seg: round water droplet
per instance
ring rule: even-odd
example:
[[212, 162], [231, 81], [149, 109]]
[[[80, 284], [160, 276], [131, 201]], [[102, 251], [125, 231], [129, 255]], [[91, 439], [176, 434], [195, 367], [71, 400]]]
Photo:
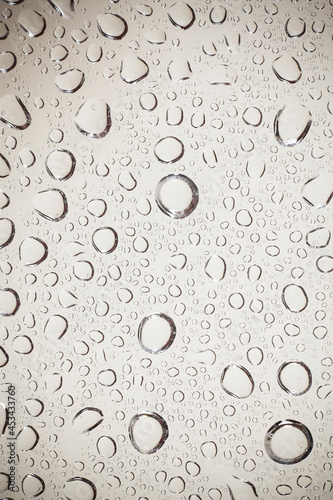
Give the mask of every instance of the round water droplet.
[[111, 125], [111, 118], [109, 105], [103, 100], [95, 98], [91, 98], [81, 105], [74, 119], [76, 125], [78, 129], [82, 134], [92, 138], [102, 138], [106, 136], [110, 129]]
[[201, 452], [203, 456], [207, 459], [214, 459], [217, 454], [217, 447], [215, 442], [211, 441], [207, 441], [207, 442], [202, 443], [201, 448]]
[[0, 72], [2, 73], [6, 73], [13, 69], [16, 65], [16, 61], [17, 61], [15, 54], [9, 51], [4, 51], [6, 52], [0, 52]]
[[158, 160], [164, 163], [173, 163], [179, 160], [183, 156], [184, 152], [184, 147], [182, 142], [178, 139], [172, 136], [168, 136], [158, 141], [155, 147], [154, 152]]
[[38, 238], [34, 237], [29, 237], [22, 241], [19, 249], [19, 253], [20, 259], [23, 265], [30, 266], [38, 265], [45, 260], [48, 254], [48, 248], [45, 242], [44, 242]]
[[155, 354], [163, 352], [169, 348], [175, 340], [176, 332], [176, 327], [174, 322], [170, 317], [163, 313], [152, 313], [144, 318], [139, 325], [138, 335], [140, 347], [148, 352]]
[[260, 110], [256, 107], [249, 107], [244, 111], [243, 115], [243, 119], [246, 124], [256, 127], [259, 126], [262, 120], [262, 114]]
[[81, 260], [74, 263], [73, 268], [73, 273], [76, 278], [82, 281], [88, 281], [92, 279], [94, 274], [94, 269], [91, 263], [88, 261]]
[[265, 449], [269, 457], [276, 462], [281, 464], [288, 465], [295, 464], [305, 459], [311, 452], [313, 445], [313, 438], [308, 428], [303, 424], [297, 421], [291, 420], [284, 420], [276, 423], [267, 431], [265, 438]]
[[66, 499], [71, 500], [96, 500], [97, 491], [96, 487], [93, 482], [85, 478], [81, 477], [73, 477], [66, 481], [64, 488], [64, 492]]
[[312, 384], [312, 377], [311, 372], [307, 365], [300, 361], [292, 360], [282, 364], [279, 368], [277, 376], [278, 382], [281, 388], [288, 393], [297, 396], [303, 395], [305, 393], [309, 390]]
[[67, 150], [60, 149], [52, 151], [47, 157], [46, 160], [46, 169], [50, 176], [55, 179], [61, 181], [69, 179], [73, 174], [75, 169], [76, 163], [74, 156], [71, 152]]
[[306, 25], [303, 19], [296, 17], [290, 17], [287, 21], [285, 26], [285, 30], [288, 36], [292, 38], [296, 38], [300, 37], [304, 34], [306, 29]]
[[156, 96], [152, 93], [145, 93], [140, 96], [140, 104], [143, 110], [151, 111], [155, 109], [157, 105], [157, 101]]
[[96, 44], [91, 44], [88, 48], [86, 54], [88, 61], [92, 62], [90, 63], [95, 63], [100, 61], [102, 57], [103, 53], [102, 48], [100, 45]]
[[94, 232], [92, 236], [92, 243], [95, 249], [99, 252], [103, 254], [108, 254], [114, 251], [118, 244], [118, 237], [116, 231], [110, 227], [101, 227]]
[[98, 29], [102, 35], [110, 39], [119, 40], [125, 36], [128, 30], [127, 22], [120, 16], [115, 14], [109, 13], [104, 14], [99, 14], [97, 17], [97, 25]]
[[278, 112], [274, 121], [274, 133], [277, 140], [281, 145], [288, 146], [294, 146], [301, 142], [306, 136], [310, 128], [312, 121], [311, 113], [301, 104], [292, 103], [285, 106], [280, 110]]
[[0, 289], [0, 316], [11, 316], [16, 313], [20, 306], [20, 300], [18, 295], [15, 290], [9, 288]]
[[28, 474], [23, 478], [22, 483], [22, 490], [24, 494], [25, 495], [31, 498], [34, 498], [40, 495], [44, 492], [45, 488], [45, 484], [41, 477], [40, 477], [35, 474]]
[[196, 209], [199, 199], [199, 195], [197, 187], [191, 179], [181, 174], [170, 174], [160, 180], [156, 188], [155, 194], [155, 198], [157, 205], [163, 213], [175, 219], [181, 219], [189, 216]]
[[111, 369], [106, 369], [108, 370], [103, 370], [99, 372], [98, 377], [98, 381], [101, 385], [110, 387], [111, 386], [116, 382], [116, 376], [115, 372]]
[[208, 260], [205, 266], [205, 271], [207, 275], [208, 276], [214, 281], [220, 281], [224, 278], [226, 270], [226, 264], [224, 260], [224, 259], [217, 255], [212, 255]]
[[115, 454], [117, 449], [115, 441], [110, 437], [108, 436], [102, 436], [98, 439], [97, 444], [97, 449], [99, 454], [104, 457], [108, 458], [112, 458]]
[[129, 54], [122, 60], [120, 70], [120, 75], [123, 81], [127, 83], [132, 84], [137, 83], [143, 79], [147, 76], [149, 72], [149, 68], [146, 62], [133, 54]]
[[195, 15], [193, 9], [187, 3], [183, 2], [177, 2], [171, 6], [168, 12], [168, 17], [172, 24], [178, 28], [185, 30], [191, 27], [195, 20]]
[[55, 79], [55, 84], [59, 90], [65, 93], [73, 93], [81, 88], [83, 84], [85, 79], [84, 74], [81, 70], [77, 69], [71, 69], [57, 75]]
[[1, 220], [0, 218], [0, 249], [4, 248], [5, 247], [10, 244], [14, 237], [15, 233], [15, 228], [14, 224], [11, 220], [6, 218], [2, 218]]
[[254, 382], [251, 375], [247, 369], [242, 366], [234, 364], [231, 364], [224, 369], [221, 376], [221, 385], [227, 394], [240, 399], [249, 397], [252, 393], [254, 389]]
[[50, 50], [50, 57], [51, 61], [56, 62], [60, 62], [64, 60], [68, 56], [68, 52], [67, 48], [60, 44], [56, 45]]
[[329, 273], [333, 271], [333, 257], [328, 255], [324, 255], [324, 256], [319, 257], [316, 262], [317, 269], [321, 272], [324, 273]]
[[38, 193], [33, 199], [33, 206], [37, 213], [46, 219], [52, 221], [57, 222], [63, 219], [67, 215], [68, 209], [67, 203], [67, 199], [65, 195], [61, 190], [55, 189], [48, 189]]
[[216, 6], [212, 8], [210, 12], [209, 17], [210, 20], [213, 24], [218, 25], [222, 24], [226, 19], [227, 15], [227, 13], [226, 9], [222, 6]]
[[135, 449], [141, 453], [146, 454], [152, 454], [159, 450], [164, 444], [168, 437], [169, 433], [167, 424], [161, 416], [152, 412], [143, 412], [134, 416], [129, 423], [129, 434], [130, 440]]
[[273, 61], [272, 68], [274, 73], [279, 80], [291, 83], [297, 83], [301, 77], [302, 73], [300, 66], [297, 60], [288, 54], [284, 54]]
[[253, 221], [252, 217], [249, 211], [245, 209], [240, 209], [236, 214], [235, 218], [237, 223], [241, 226], [247, 227], [251, 225]]
[[89, 201], [87, 208], [88, 212], [92, 215], [96, 217], [101, 217], [106, 213], [107, 207], [107, 206], [105, 201], [101, 199], [94, 199]]
[[44, 404], [39, 400], [34, 398], [26, 399], [25, 406], [27, 413], [33, 417], [38, 417], [43, 412], [44, 408]]
[[307, 307], [308, 303], [308, 298], [306, 293], [302, 286], [291, 284], [286, 286], [285, 286], [282, 292], [282, 301], [286, 308], [290, 311], [294, 313], [298, 313], [302, 311]]
[[75, 432], [79, 433], [83, 433], [88, 432], [94, 429], [103, 422], [103, 414], [101, 410], [96, 408], [87, 407], [79, 411], [74, 417], [72, 423], [72, 427]]

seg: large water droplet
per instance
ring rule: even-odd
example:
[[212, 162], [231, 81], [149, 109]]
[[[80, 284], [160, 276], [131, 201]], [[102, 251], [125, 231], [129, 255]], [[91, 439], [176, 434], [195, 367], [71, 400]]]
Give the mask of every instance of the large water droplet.
[[48, 189], [38, 193], [33, 199], [33, 206], [36, 211], [43, 217], [48, 220], [57, 222], [63, 219], [67, 215], [68, 209], [67, 203], [67, 199], [65, 195], [61, 190], [55, 189]]
[[184, 152], [184, 146], [182, 142], [178, 139], [172, 136], [168, 136], [159, 140], [155, 146], [154, 153], [158, 160], [164, 163], [173, 163], [179, 160], [183, 156]]
[[6, 218], [2, 218], [1, 220], [0, 218], [0, 249], [4, 248], [5, 247], [10, 244], [14, 237], [15, 233], [15, 228], [14, 224], [11, 220]]
[[199, 199], [199, 195], [197, 187], [191, 179], [181, 174], [170, 174], [160, 180], [156, 188], [155, 197], [157, 205], [163, 213], [175, 219], [181, 219], [189, 216], [196, 209]]
[[315, 248], [322, 248], [326, 247], [329, 243], [331, 238], [331, 233], [328, 228], [322, 227], [320, 227], [310, 231], [306, 234], [306, 242], [310, 247]]
[[94, 248], [98, 251], [103, 254], [108, 254], [112, 252], [116, 249], [118, 242], [118, 237], [116, 231], [110, 227], [101, 227], [94, 232], [92, 236], [92, 241]]
[[267, 432], [265, 438], [265, 449], [269, 457], [276, 462], [281, 464], [288, 465], [295, 464], [305, 459], [311, 452], [313, 445], [313, 438], [308, 428], [303, 424], [297, 421], [291, 420], [285, 420], [275, 423]]
[[38, 475], [30, 473], [25, 476], [22, 481], [22, 490], [24, 494], [25, 495], [31, 498], [35, 498], [43, 493], [45, 489], [45, 485], [43, 480]]
[[0, 72], [2, 73], [6, 73], [13, 69], [16, 65], [16, 61], [17, 61], [15, 54], [9, 51], [4, 51], [6, 52], [0, 52]]
[[168, 438], [169, 433], [167, 424], [161, 416], [152, 412], [143, 412], [134, 416], [131, 420], [129, 426], [129, 436], [131, 442], [137, 451], [144, 454], [150, 454], [154, 453], [160, 449]]
[[81, 88], [84, 82], [84, 74], [81, 70], [77, 69], [71, 69], [57, 75], [55, 79], [55, 83], [59, 90], [65, 93], [73, 93]]
[[39, 435], [38, 433], [32, 426], [28, 425], [29, 426], [26, 426], [18, 433], [17, 438], [17, 445], [21, 450], [28, 451], [34, 449], [37, 444], [39, 440]]
[[109, 13], [104, 14], [99, 14], [97, 17], [97, 26], [101, 34], [106, 37], [110, 39], [119, 40], [125, 36], [128, 30], [127, 22], [120, 16], [115, 14]]
[[62, 338], [66, 332], [68, 328], [68, 324], [67, 319], [60, 315], [52, 315], [47, 321], [44, 327], [44, 333], [47, 339], [54, 342]]
[[307, 365], [300, 361], [293, 360], [283, 363], [280, 367], [277, 376], [278, 382], [281, 388], [288, 393], [297, 396], [303, 395], [305, 393], [309, 390], [312, 384], [312, 377], [311, 372]]
[[23, 265], [30, 266], [38, 265], [45, 260], [48, 254], [48, 248], [45, 242], [38, 238], [34, 237], [29, 237], [21, 242], [19, 251], [20, 259]]
[[109, 132], [111, 125], [110, 109], [108, 104], [103, 100], [95, 98], [92, 98], [87, 100], [84, 104], [80, 106], [74, 120], [79, 131], [86, 136], [93, 138], [103, 138]]
[[214, 281], [220, 281], [224, 278], [226, 270], [226, 264], [224, 260], [224, 259], [217, 255], [212, 255], [208, 260], [205, 266], [205, 271], [208, 276]]
[[227, 14], [225, 7], [221, 6], [216, 6], [211, 9], [209, 16], [210, 21], [214, 24], [216, 25], [220, 25], [221, 24], [225, 21]]
[[174, 322], [170, 317], [163, 313], [152, 313], [144, 318], [139, 325], [138, 333], [139, 343], [142, 348], [146, 351], [155, 354], [163, 352], [169, 348], [175, 340], [176, 332], [176, 327]]
[[16, 96], [12, 94], [7, 94], [0, 98], [0, 120], [2, 121], [10, 127], [19, 130], [24, 130], [30, 125], [31, 121], [31, 117], [29, 113], [25, 107], [20, 99]]
[[294, 83], [298, 82], [301, 77], [302, 73], [300, 66], [297, 60], [289, 54], [284, 54], [273, 61], [273, 65], [272, 63], [272, 68], [275, 74], [279, 80], [288, 82], [290, 83]]
[[51, 177], [57, 180], [63, 181], [69, 179], [73, 174], [75, 169], [76, 163], [75, 157], [71, 152], [67, 150], [60, 149], [51, 152], [46, 159], [46, 167], [47, 171]]
[[72, 423], [73, 430], [78, 433], [84, 433], [92, 430], [102, 423], [103, 419], [103, 414], [101, 410], [96, 408], [87, 407], [79, 411], [74, 417]]
[[305, 291], [301, 286], [293, 284], [285, 286], [282, 292], [282, 299], [283, 303], [288, 310], [294, 313], [298, 313], [302, 311], [307, 307], [308, 303], [308, 299], [307, 295]]
[[178, 82], [186, 80], [190, 78], [192, 71], [189, 63], [185, 56], [177, 56], [170, 62], [167, 69], [169, 76], [172, 81]]
[[96, 500], [97, 490], [93, 482], [85, 478], [81, 477], [73, 477], [66, 481], [64, 488], [64, 493], [67, 500]]
[[108, 436], [102, 436], [98, 439], [97, 444], [97, 449], [100, 455], [107, 458], [112, 458], [115, 454], [117, 449], [115, 441], [110, 437]]
[[30, 37], [37, 37], [41, 35], [44, 31], [46, 27], [46, 23], [43, 16], [37, 12], [33, 10], [28, 9], [21, 12], [18, 17], [18, 21], [21, 26], [25, 32], [27, 32]]
[[121, 63], [120, 74], [122, 80], [129, 84], [133, 84], [139, 82], [147, 76], [149, 72], [149, 68], [146, 62], [142, 59], [138, 57], [133, 54], [128, 54], [130, 55], [125, 56]]
[[333, 197], [333, 174], [329, 173], [323, 172], [315, 177], [308, 180], [304, 185], [302, 189], [302, 195], [305, 201], [315, 208], [323, 208], [327, 206], [331, 201]]
[[9, 288], [0, 289], [0, 315], [5, 316], [11, 316], [16, 313], [20, 306], [20, 300], [18, 295], [15, 290]]
[[279, 143], [285, 146], [294, 146], [299, 143], [304, 139], [308, 132], [312, 122], [311, 114], [302, 104], [291, 103], [279, 110], [274, 121], [274, 133], [276, 138]]
[[296, 17], [290, 17], [287, 21], [285, 26], [285, 30], [288, 36], [292, 38], [296, 38], [300, 37], [305, 33], [306, 25], [303, 19]]
[[245, 367], [239, 365], [231, 364], [224, 369], [221, 376], [221, 385], [224, 390], [230, 395], [237, 398], [245, 398], [249, 397], [252, 393], [254, 388], [254, 382], [251, 375]]

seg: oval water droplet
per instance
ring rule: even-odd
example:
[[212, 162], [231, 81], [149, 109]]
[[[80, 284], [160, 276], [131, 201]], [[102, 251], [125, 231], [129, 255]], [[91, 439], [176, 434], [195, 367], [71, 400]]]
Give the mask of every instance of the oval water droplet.
[[214, 255], [210, 257], [206, 263], [205, 267], [205, 271], [207, 275], [208, 276], [214, 281], [220, 281], [224, 278], [226, 271], [226, 264], [224, 260], [224, 259], [217, 255]]
[[18, 17], [18, 21], [21, 26], [26, 33], [28, 33], [29, 37], [37, 37], [43, 34], [47, 25], [43, 16], [37, 12], [33, 10], [28, 9], [21, 12]]
[[321, 272], [324, 273], [329, 273], [333, 271], [333, 257], [328, 255], [324, 255], [324, 256], [319, 257], [316, 262], [317, 269]]
[[90, 407], [86, 407], [79, 411], [74, 417], [72, 423], [72, 427], [75, 432], [80, 433], [85, 433], [90, 431], [94, 429], [103, 422], [103, 412], [99, 409]]
[[9, 219], [5, 218], [1, 218], [0, 221], [0, 249], [4, 248], [5, 247], [11, 243], [14, 237], [15, 233], [15, 227], [13, 222]]
[[46, 322], [44, 329], [44, 333], [47, 339], [54, 342], [62, 338], [66, 332], [68, 328], [68, 321], [63, 316], [59, 315], [52, 315]]
[[133, 54], [128, 54], [130, 55], [125, 56], [121, 63], [120, 71], [120, 75], [123, 81], [127, 83], [132, 84], [137, 83], [143, 79], [147, 76], [149, 72], [149, 68], [146, 62], [142, 59], [138, 57]]
[[23, 265], [29, 266], [33, 266], [38, 265], [46, 259], [48, 254], [48, 248], [45, 242], [38, 238], [34, 237], [29, 237], [22, 241], [19, 249], [19, 253], [20, 259]]
[[0, 52], [0, 72], [2, 73], [6, 73], [12, 70], [16, 65], [17, 60], [15, 54], [9, 51], [4, 51], [6, 52]]
[[178, 28], [185, 30], [191, 27], [195, 20], [195, 15], [193, 9], [187, 3], [183, 2], [177, 2], [171, 6], [168, 12], [168, 17], [172, 24]]
[[116, 378], [116, 373], [111, 369], [108, 369], [100, 371], [97, 378], [99, 383], [104, 386], [110, 387], [111, 386], [116, 382], [117, 376]]
[[88, 61], [90, 61], [92, 63], [96, 63], [100, 61], [102, 57], [103, 53], [102, 47], [100, 45], [96, 44], [91, 44], [88, 48], [86, 54]]
[[308, 303], [308, 298], [306, 293], [302, 286], [291, 284], [284, 287], [282, 293], [282, 301], [286, 308], [290, 311], [294, 313], [298, 313], [302, 311], [307, 307]]
[[109, 105], [101, 99], [91, 98], [86, 101], [85, 103], [80, 106], [74, 119], [76, 126], [81, 133], [91, 138], [102, 138], [106, 136], [111, 127], [111, 118]]
[[181, 174], [170, 174], [160, 180], [156, 188], [155, 197], [156, 202], [161, 211], [172, 218], [177, 219], [181, 219], [189, 216], [194, 211], [198, 204], [199, 199], [199, 195], [197, 187], [191, 179]]
[[225, 7], [221, 6], [216, 6], [211, 9], [209, 16], [210, 21], [214, 24], [216, 25], [220, 25], [221, 24], [226, 20], [227, 14]]
[[211, 441], [207, 441], [207, 442], [202, 443], [201, 447], [200, 447], [202, 455], [207, 459], [214, 459], [217, 454], [217, 447], [215, 442]]
[[285, 26], [285, 30], [288, 36], [292, 38], [296, 38], [300, 37], [305, 33], [306, 27], [304, 20], [298, 17], [290, 17], [287, 21]]
[[20, 306], [20, 300], [18, 295], [15, 290], [9, 288], [0, 289], [0, 316], [10, 316], [15, 315]]
[[168, 349], [171, 346], [175, 339], [176, 333], [176, 327], [174, 321], [167, 315], [163, 313], [152, 313], [144, 318], [139, 325], [138, 334], [139, 343], [142, 349], [153, 354], [161, 353]]
[[99, 454], [104, 457], [108, 458], [112, 458], [115, 454], [117, 450], [116, 444], [114, 440], [111, 437], [107, 436], [102, 436], [98, 439], [97, 444], [97, 449]]
[[71, 69], [57, 75], [55, 79], [55, 84], [58, 88], [60, 90], [65, 93], [73, 93], [80, 89], [83, 84], [85, 79], [84, 74], [81, 70], [77, 69]]
[[150, 454], [154, 453], [160, 449], [168, 438], [169, 434], [167, 423], [165, 421], [161, 416], [153, 412], [142, 412], [134, 416], [129, 423], [129, 437], [132, 444], [137, 451], [144, 454]]
[[302, 73], [300, 66], [297, 60], [289, 54], [284, 54], [273, 61], [272, 68], [274, 73], [280, 81], [284, 81], [290, 83], [294, 83], [298, 82], [301, 77]]
[[252, 393], [254, 389], [254, 382], [252, 377], [248, 370], [242, 366], [234, 364], [231, 364], [224, 369], [222, 373], [220, 382], [222, 387], [226, 393], [232, 396], [240, 399], [249, 397]]
[[267, 431], [264, 442], [266, 451], [269, 457], [274, 461], [280, 464], [289, 465], [298, 463], [306, 458], [310, 453], [313, 447], [313, 439], [311, 433], [307, 427], [299, 421], [289, 420], [280, 421], [276, 423]]
[[71, 152], [67, 150], [60, 149], [52, 151], [47, 157], [45, 162], [46, 166], [46, 169], [50, 176], [56, 180], [64, 181], [70, 178], [73, 174], [75, 169], [76, 163], [74, 156]]
[[38, 193], [33, 199], [33, 206], [37, 213], [46, 219], [52, 221], [57, 222], [63, 219], [67, 214], [68, 210], [67, 199], [65, 195], [61, 190], [52, 188], [54, 189], [47, 189]]
[[288, 393], [295, 396], [299, 396], [305, 394], [310, 388], [312, 384], [312, 377], [311, 372], [307, 365], [300, 361], [292, 360], [283, 363], [280, 367], [278, 371], [277, 376], [278, 382], [281, 388]]
[[88, 261], [81, 260], [74, 263], [73, 268], [73, 273], [76, 278], [82, 281], [88, 281], [92, 279], [94, 275], [94, 269], [91, 263]]
[[10, 127], [19, 130], [24, 130], [30, 125], [31, 121], [31, 116], [22, 102], [19, 97], [12, 94], [6, 94], [0, 98], [0, 120], [2, 121]]
[[18, 433], [17, 438], [17, 445], [20, 450], [29, 451], [35, 448], [39, 440], [39, 436], [38, 432], [31, 426], [30, 425], [26, 426]]
[[293, 103], [285, 106], [277, 112], [274, 122], [274, 133], [277, 140], [281, 145], [288, 146], [294, 146], [301, 142], [306, 136], [310, 128], [312, 121], [312, 117], [310, 112], [302, 104]]
[[95, 484], [91, 481], [85, 478], [81, 477], [73, 477], [66, 481], [64, 488], [64, 493], [67, 500], [96, 500], [97, 490]]
[[106, 13], [104, 14], [99, 14], [97, 17], [97, 25], [98, 29], [102, 35], [110, 39], [116, 40], [120, 40], [127, 34], [128, 28], [126, 21], [120, 16], [116, 14], [110, 13]]
[[255, 127], [259, 126], [262, 120], [262, 114], [260, 110], [256, 107], [249, 107], [244, 111], [243, 116], [242, 116], [245, 123], [247, 124]]
[[116, 249], [118, 242], [118, 237], [116, 231], [110, 227], [101, 227], [94, 232], [92, 236], [92, 243], [95, 249], [99, 252], [103, 254], [108, 254], [112, 252]]

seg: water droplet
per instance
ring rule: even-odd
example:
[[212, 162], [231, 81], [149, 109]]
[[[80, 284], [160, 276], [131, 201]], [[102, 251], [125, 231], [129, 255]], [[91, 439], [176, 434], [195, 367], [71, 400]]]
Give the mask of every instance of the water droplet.
[[9, 33], [9, 30], [6, 24], [2, 21], [0, 21], [0, 40], [2, 40], [6, 39]]
[[73, 430], [78, 433], [84, 433], [89, 432], [95, 428], [102, 423], [104, 417], [102, 411], [99, 409], [90, 407], [86, 407], [79, 411], [74, 417], [72, 423]]
[[106, 136], [110, 129], [111, 125], [111, 118], [109, 105], [103, 100], [95, 98], [91, 98], [81, 105], [74, 119], [76, 126], [81, 133], [91, 138], [102, 138]]
[[128, 30], [127, 22], [120, 16], [115, 14], [109, 13], [104, 14], [99, 14], [97, 17], [97, 25], [98, 29], [102, 35], [110, 39], [119, 40], [125, 36]]
[[18, 17], [18, 21], [21, 26], [25, 32], [27, 32], [30, 37], [37, 37], [43, 34], [47, 25], [43, 16], [37, 12], [33, 10], [28, 9], [21, 12]]
[[9, 288], [0, 289], [0, 316], [10, 316], [15, 315], [20, 306], [20, 300], [18, 295], [15, 290]]
[[304, 185], [302, 189], [302, 196], [306, 202], [310, 204], [313, 208], [324, 208], [329, 204], [333, 197], [333, 174], [323, 172], [315, 177], [308, 180]]
[[150, 30], [144, 35], [146, 39], [149, 43], [154, 44], [163, 44], [166, 40], [166, 35], [165, 31], [159, 28], [154, 28]]
[[140, 96], [140, 104], [142, 108], [143, 109], [147, 111], [153, 111], [157, 106], [157, 101], [156, 96], [152, 93], [145, 93]]
[[131, 420], [129, 426], [129, 434], [130, 440], [135, 449], [141, 453], [146, 454], [151, 454], [156, 452], [163, 446], [169, 435], [168, 426], [164, 419], [159, 415], [153, 412], [142, 412], [134, 416]]
[[311, 372], [307, 365], [300, 361], [292, 360], [283, 363], [279, 368], [277, 376], [278, 382], [281, 388], [288, 393], [293, 395], [298, 396], [305, 394], [310, 388], [312, 384], [312, 377]]
[[52, 6], [60, 15], [66, 19], [71, 19], [73, 16], [74, 8], [74, 4], [73, 0], [48, 0], [49, 2]]
[[80, 260], [80, 261], [75, 262], [73, 266], [73, 273], [76, 278], [82, 281], [88, 281], [92, 279], [94, 275], [94, 269], [92, 265], [89, 261]]
[[250, 213], [247, 209], [242, 209], [237, 212], [235, 217], [237, 224], [241, 225], [239, 226], [247, 227], [251, 225], [253, 221], [253, 219]]
[[59, 44], [55, 46], [50, 50], [50, 57], [51, 61], [56, 62], [60, 62], [64, 60], [68, 55], [68, 51], [67, 48], [62, 45]]
[[[9, 361], [9, 357], [7, 353], [4, 348], [0, 346], [0, 367], [1, 367], [5, 366], [8, 362]], [[1, 413], [1, 408], [2, 408], [0, 403], [0, 415]], [[0, 429], [2, 428], [2, 424], [0, 423]], [[1, 422], [1, 416], [0, 418], [0, 422]]]
[[178, 106], [172, 106], [167, 109], [166, 120], [167, 118], [167, 124], [171, 126], [176, 126], [180, 124], [183, 120], [183, 113], [182, 109]]
[[226, 367], [223, 371], [221, 377], [221, 385], [227, 394], [240, 399], [249, 397], [252, 393], [254, 389], [254, 382], [251, 375], [246, 368], [242, 366], [233, 364]]
[[316, 262], [317, 269], [321, 272], [324, 273], [329, 273], [333, 271], [333, 257], [328, 255], [324, 255], [324, 256], [319, 257]]
[[207, 77], [208, 82], [212, 85], [231, 85], [235, 84], [238, 78], [238, 74], [236, 68], [232, 66], [226, 65], [214, 65], [209, 71]]
[[199, 195], [197, 187], [191, 179], [181, 174], [170, 174], [160, 180], [156, 188], [155, 197], [157, 205], [163, 213], [175, 219], [181, 219], [189, 216], [196, 209], [199, 199]]
[[61, 190], [55, 189], [48, 189], [38, 193], [33, 199], [33, 206], [37, 213], [46, 219], [52, 221], [57, 222], [63, 219], [67, 215], [68, 209], [67, 203], [67, 199], [65, 195]]
[[73, 477], [66, 481], [64, 488], [64, 492], [66, 499], [71, 500], [96, 500], [97, 490], [93, 482], [85, 478], [81, 477]]
[[161, 353], [168, 349], [171, 346], [175, 339], [176, 333], [176, 327], [174, 321], [167, 315], [163, 313], [152, 313], [144, 318], [139, 325], [138, 334], [139, 343], [142, 349], [153, 354]]
[[0, 98], [0, 120], [2, 121], [10, 127], [19, 130], [24, 130], [30, 125], [31, 121], [31, 116], [22, 102], [19, 97], [12, 94], [7, 94]]
[[97, 449], [99, 454], [104, 457], [108, 458], [112, 458], [115, 454], [117, 450], [116, 444], [114, 440], [111, 437], [107, 436], [102, 436], [98, 439], [97, 444]]
[[100, 199], [92, 199], [94, 200], [90, 200], [87, 206], [87, 209], [90, 214], [96, 217], [101, 217], [106, 213], [107, 207], [106, 203], [104, 200]]
[[177, 56], [170, 62], [167, 69], [169, 76], [172, 81], [178, 82], [186, 80], [190, 78], [192, 71], [189, 63], [187, 59], [183, 56]]
[[0, 52], [0, 72], [2, 73], [6, 73], [12, 70], [16, 65], [17, 60], [15, 54], [9, 51], [4, 51], [6, 52]]
[[191, 27], [195, 20], [195, 15], [193, 10], [187, 3], [183, 2], [177, 2], [171, 6], [168, 12], [168, 17], [172, 24], [178, 28], [185, 30]]
[[296, 38], [300, 37], [304, 34], [306, 29], [306, 25], [303, 19], [296, 17], [290, 17], [287, 21], [285, 26], [285, 30], [288, 36], [292, 38]]
[[114, 251], [118, 244], [118, 237], [116, 231], [110, 227], [105, 226], [97, 229], [92, 236], [92, 243], [95, 249], [99, 252], [103, 254], [108, 254]]
[[39, 436], [38, 432], [31, 426], [29, 425], [27, 426], [26, 426], [18, 433], [17, 438], [17, 444], [18, 448], [25, 451], [29, 451], [35, 448], [39, 440]]
[[178, 476], [177, 476], [170, 479], [168, 484], [169, 490], [173, 493], [179, 494], [183, 492], [185, 489], [185, 482], [182, 477]]
[[48, 248], [45, 242], [38, 238], [34, 237], [29, 237], [22, 241], [19, 250], [20, 259], [23, 265], [29, 266], [33, 266], [38, 265], [45, 260], [48, 254]]
[[35, 398], [31, 398], [26, 400], [25, 405], [26, 410], [30, 416], [35, 417], [37, 417], [41, 415], [44, 409], [44, 404], [39, 400]]
[[272, 68], [274, 73], [279, 80], [291, 83], [297, 83], [301, 77], [302, 73], [300, 66], [297, 60], [289, 54], [284, 54], [273, 61]]
[[312, 121], [311, 113], [301, 104], [292, 103], [285, 106], [277, 112], [274, 122], [274, 133], [277, 140], [281, 145], [288, 146], [294, 146], [302, 141], [306, 136], [310, 128]]
[[149, 68], [146, 62], [142, 59], [138, 57], [133, 54], [128, 54], [130, 55], [125, 56], [121, 63], [120, 73], [121, 79], [127, 83], [132, 84], [137, 83], [143, 79], [147, 76], [149, 72]]
[[313, 441], [312, 436], [308, 428], [303, 424], [297, 421], [291, 420], [286, 420], [275, 423], [267, 432], [265, 438], [265, 449], [269, 457], [274, 461], [281, 464], [288, 465], [295, 464], [305, 459], [310, 453], [313, 446]]
[[209, 16], [210, 21], [214, 24], [216, 25], [220, 25], [221, 24], [226, 20], [227, 14], [225, 7], [221, 6], [216, 6], [211, 9]]
[[308, 299], [307, 295], [305, 291], [300, 285], [291, 284], [284, 287], [282, 294], [282, 299], [284, 306], [292, 312], [297, 313], [303, 311], [307, 307], [308, 303]]
[[88, 48], [86, 54], [88, 61], [90, 61], [92, 63], [96, 63], [100, 61], [102, 57], [103, 53], [102, 47], [100, 45], [96, 44], [91, 44]]
[[212, 255], [208, 260], [205, 266], [205, 271], [207, 275], [208, 276], [214, 281], [220, 281], [224, 278], [226, 271], [226, 264], [224, 260], [224, 259], [217, 255]]
[[65, 93], [73, 93], [80, 89], [83, 84], [85, 79], [84, 74], [81, 70], [77, 69], [71, 69], [57, 75], [55, 79], [55, 84], [58, 88], [60, 90]]
[[15, 233], [15, 227], [13, 222], [9, 219], [5, 218], [1, 218], [0, 221], [0, 249], [4, 248], [5, 247], [11, 243], [14, 237]]
[[47, 171], [51, 177], [57, 180], [63, 181], [69, 179], [73, 175], [75, 168], [76, 164], [76, 160], [71, 152], [67, 150], [59, 149], [51, 152], [47, 157], [45, 162]]
[[201, 447], [200, 447], [202, 455], [207, 459], [214, 459], [217, 454], [217, 447], [214, 441], [208, 441], [203, 443], [202, 443]]
[[30, 473], [25, 476], [22, 481], [22, 488], [23, 494], [31, 498], [34, 498], [40, 495], [44, 492], [45, 488], [45, 484], [42, 478], [35, 474]]
[[46, 322], [44, 329], [44, 333], [47, 339], [54, 342], [62, 338], [66, 332], [68, 328], [68, 321], [63, 316], [59, 315], [52, 315]]

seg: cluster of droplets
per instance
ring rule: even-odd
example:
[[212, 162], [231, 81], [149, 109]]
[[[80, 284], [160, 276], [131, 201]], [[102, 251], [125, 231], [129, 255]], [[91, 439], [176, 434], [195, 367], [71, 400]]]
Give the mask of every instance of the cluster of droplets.
[[[112, 494], [112, 498], [183, 498], [187, 500], [278, 498], [289, 495], [307, 500], [331, 493], [331, 413], [327, 406], [332, 391], [329, 328], [330, 274], [333, 270], [329, 213], [333, 191], [333, 176], [330, 167], [332, 97], [327, 50], [331, 33], [331, 1], [309, 4], [265, 2], [159, 2], [135, 5], [129, 1], [97, 3], [54, 0], [45, 3], [4, 0], [0, 23], [0, 71], [4, 90], [0, 97], [0, 242], [2, 283], [0, 291], [0, 366], [3, 370], [0, 381], [0, 454], [5, 455], [8, 432], [8, 383], [16, 384], [19, 398], [16, 441], [18, 490], [27, 498], [60, 496], [73, 500], [91, 500]], [[9, 498], [10, 476], [6, 468], [0, 471], [0, 492]]]

